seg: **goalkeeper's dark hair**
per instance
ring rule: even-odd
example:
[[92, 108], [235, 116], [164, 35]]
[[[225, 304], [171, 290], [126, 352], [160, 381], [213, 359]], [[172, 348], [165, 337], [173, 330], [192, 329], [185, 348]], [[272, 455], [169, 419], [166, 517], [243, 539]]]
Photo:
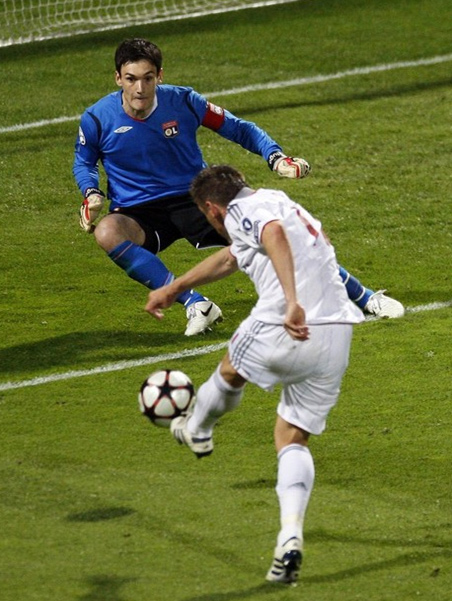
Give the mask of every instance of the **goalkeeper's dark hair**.
[[147, 60], [156, 67], [158, 74], [161, 69], [163, 60], [161, 51], [158, 46], [147, 40], [140, 38], [125, 39], [117, 48], [115, 54], [115, 64], [116, 70], [119, 74], [122, 66], [128, 63], [134, 63], [143, 60]]
[[202, 170], [193, 180], [190, 189], [190, 193], [195, 203], [202, 205], [208, 200], [222, 206], [227, 206], [237, 195], [247, 185], [243, 175], [236, 169], [228, 165], [213, 165]]

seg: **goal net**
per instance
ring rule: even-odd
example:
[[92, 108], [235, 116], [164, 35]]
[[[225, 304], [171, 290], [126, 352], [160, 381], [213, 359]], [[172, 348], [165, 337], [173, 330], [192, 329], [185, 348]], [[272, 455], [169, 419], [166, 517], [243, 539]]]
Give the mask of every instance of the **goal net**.
[[295, 0], [1, 0], [0, 5], [0, 47], [28, 42], [119, 28], [134, 25], [200, 16], [210, 14], [297, 1]]

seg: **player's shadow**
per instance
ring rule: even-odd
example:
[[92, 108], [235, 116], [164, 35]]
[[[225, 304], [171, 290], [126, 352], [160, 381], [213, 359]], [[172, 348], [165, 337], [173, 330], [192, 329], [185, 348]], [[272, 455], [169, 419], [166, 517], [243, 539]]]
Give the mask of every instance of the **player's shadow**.
[[[389, 548], [405, 550], [390, 558], [363, 563], [359, 563], [351, 567], [329, 573], [321, 573], [303, 574], [298, 585], [299, 588], [305, 587], [304, 596], [306, 596], [306, 588], [310, 585], [327, 585], [355, 578], [361, 578], [363, 574], [368, 574], [381, 572], [386, 574], [392, 571], [406, 567], [420, 565], [428, 562], [436, 566], [442, 563], [448, 565], [452, 556], [452, 550], [446, 541], [443, 533], [449, 531], [451, 525], [449, 521], [438, 525], [438, 536], [433, 535], [428, 539], [423, 536], [417, 539], [409, 538], [372, 538], [356, 535], [338, 534], [320, 529], [308, 531], [306, 537], [311, 543], [322, 544], [338, 543], [338, 545], [350, 544], [354, 546], [362, 545], [368, 548]], [[274, 599], [286, 600], [291, 587], [272, 583], [264, 582], [257, 585], [242, 589], [223, 592], [210, 592], [199, 595], [186, 597], [180, 601], [234, 601], [238, 599], [253, 599], [258, 594], [263, 597], [268, 594]], [[245, 567], [249, 574], [255, 575], [258, 571], [250, 564]], [[433, 578], [438, 576], [440, 568], [433, 568], [428, 575]], [[217, 549], [216, 556], [221, 559]], [[374, 556], [381, 556], [380, 552]]]
[[127, 507], [119, 506], [112, 506], [108, 507], [104, 507], [82, 511], [81, 512], [71, 513], [66, 516], [66, 520], [70, 522], [92, 523], [97, 522], [101, 522], [125, 517], [135, 513], [135, 510]]
[[130, 582], [136, 581], [136, 578], [126, 578], [113, 575], [97, 575], [86, 578], [86, 583], [90, 589], [87, 593], [79, 597], [78, 596], [79, 601], [124, 601], [126, 597], [121, 594], [121, 589]]
[[72, 369], [89, 369], [96, 365], [112, 362], [138, 360], [151, 356], [164, 355], [168, 353], [168, 349], [177, 350], [191, 349], [202, 345], [219, 343], [227, 339], [224, 332], [214, 330], [193, 341], [178, 333], [163, 332], [159, 333], [142, 333], [126, 331], [117, 331], [105, 330], [92, 332], [77, 332], [33, 342], [8, 347], [0, 350], [0, 358], [1, 372], [9, 377], [14, 375], [38, 373], [41, 377], [43, 373], [50, 371], [54, 373], [56, 369], [64, 367]]
[[263, 489], [269, 489], [274, 488], [275, 484], [275, 478], [271, 479], [259, 478], [259, 479], [241, 482], [236, 483], [231, 485], [231, 488], [238, 490]]
[[275, 599], [275, 593], [281, 593], [277, 596], [281, 599], [288, 599], [286, 597], [288, 589], [287, 585], [283, 585], [266, 582], [249, 588], [226, 592], [216, 593], [208, 593], [198, 596], [185, 598], [180, 601], [226, 601], [245, 600], [249, 598], [254, 598], [257, 594], [261, 599], [261, 595], [272, 594], [272, 599]]
[[[329, 584], [357, 577], [362, 577], [364, 574], [383, 571], [385, 572], [407, 566], [422, 564], [429, 561], [445, 560], [449, 561], [452, 557], [452, 550], [444, 548], [435, 551], [415, 552], [410, 551], [387, 560], [371, 562], [357, 565], [353, 567], [328, 574], [315, 575], [302, 577], [298, 585], [299, 588], [308, 586], [312, 584]], [[273, 599], [278, 598], [285, 601], [290, 586], [272, 583], [264, 583], [249, 588], [232, 591], [217, 593], [213, 592], [184, 598], [183, 601], [233, 601], [240, 599], [254, 598], [256, 594], [264, 595], [271, 594]], [[438, 569], [430, 571], [429, 577], [434, 577], [438, 576]], [[393, 541], [394, 545], [404, 544], [399, 541]]]

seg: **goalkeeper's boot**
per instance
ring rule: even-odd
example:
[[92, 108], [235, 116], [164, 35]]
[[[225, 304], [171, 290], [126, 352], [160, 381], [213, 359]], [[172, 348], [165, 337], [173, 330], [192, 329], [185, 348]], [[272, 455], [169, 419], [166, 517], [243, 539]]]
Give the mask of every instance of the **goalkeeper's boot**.
[[384, 318], [398, 318], [403, 316], [405, 312], [403, 305], [398, 301], [389, 297], [384, 294], [385, 290], [380, 290], [371, 295], [367, 303], [364, 308], [364, 311], [377, 317]]
[[273, 562], [266, 576], [267, 581], [291, 584], [297, 581], [301, 567], [302, 560], [301, 543], [299, 538], [293, 537], [286, 542], [283, 546], [275, 548]]
[[186, 414], [172, 420], [170, 426], [171, 433], [178, 443], [189, 447], [192, 452], [199, 458], [210, 455], [213, 451], [214, 446], [212, 437], [197, 437], [188, 431], [187, 424], [190, 414]]
[[185, 332], [185, 336], [191, 336], [202, 333], [209, 329], [210, 325], [222, 319], [222, 312], [220, 308], [212, 302], [207, 299], [206, 300], [195, 302], [188, 306], [186, 313], [188, 320]]

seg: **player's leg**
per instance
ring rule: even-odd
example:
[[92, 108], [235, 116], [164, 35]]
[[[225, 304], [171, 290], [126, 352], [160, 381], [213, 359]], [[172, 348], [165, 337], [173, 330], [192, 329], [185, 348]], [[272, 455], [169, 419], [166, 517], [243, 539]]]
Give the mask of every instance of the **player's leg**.
[[364, 287], [359, 280], [347, 271], [344, 267], [340, 266], [339, 271], [340, 276], [346, 288], [349, 298], [359, 307], [364, 310], [367, 303], [373, 292], [373, 291]]
[[[229, 349], [215, 373], [199, 388], [193, 410], [189, 415], [174, 419], [171, 424], [171, 433], [181, 443], [187, 446], [199, 457], [210, 454], [213, 450], [212, 434], [215, 424], [221, 416], [237, 407], [242, 397], [244, 385], [248, 380], [269, 391], [281, 380], [281, 372], [291, 371], [287, 366], [292, 365], [294, 361], [287, 361], [287, 354], [293, 350], [293, 341], [281, 326], [266, 325], [249, 316], [235, 332], [229, 344]], [[287, 353], [283, 351], [275, 365], [275, 348], [280, 349], [287, 344]], [[273, 363], [275, 368], [273, 372], [268, 366]], [[313, 366], [316, 362], [315, 356], [312, 361]]]
[[199, 457], [210, 454], [213, 450], [213, 443], [212, 436], [214, 427], [220, 417], [236, 408], [241, 400], [246, 380], [239, 375], [230, 363], [229, 357], [227, 354], [221, 363], [207, 381], [202, 384], [197, 392], [196, 399], [192, 412], [187, 415], [172, 420], [171, 431], [174, 437], [179, 443], [187, 446]]
[[277, 538], [273, 562], [267, 575], [267, 580], [288, 583], [296, 580], [300, 566], [303, 543], [303, 524], [314, 481], [314, 463], [307, 445], [310, 435], [320, 435], [325, 428], [328, 414], [337, 402], [343, 375], [347, 368], [353, 329], [351, 325], [343, 324], [310, 326], [310, 340], [292, 346], [290, 355], [286, 353], [286, 363], [290, 365], [283, 378], [284, 384], [277, 410], [278, 416], [275, 428], [275, 442], [278, 458], [277, 492], [280, 510], [280, 528]]
[[344, 267], [340, 266], [339, 269], [340, 276], [346, 288], [349, 298], [359, 307], [365, 312], [380, 317], [396, 318], [404, 315], [404, 307], [400, 302], [385, 295], [383, 289], [376, 292], [371, 289], [364, 287], [359, 280], [347, 271]]
[[[149, 248], [143, 248], [146, 241], [146, 234], [139, 222], [127, 215], [112, 213], [103, 218], [95, 230], [96, 242], [107, 252], [108, 256], [132, 278], [150, 289], [160, 288], [174, 279], [174, 275], [165, 265], [157, 255], [158, 249], [158, 239], [147, 245], [153, 247], [154, 252]], [[176, 301], [185, 305], [190, 297], [189, 293], [184, 293]], [[205, 299], [198, 293], [193, 293], [193, 302]]]
[[[250, 316], [239, 325], [229, 344], [229, 350], [212, 376], [199, 388], [193, 410], [190, 415], [174, 419], [171, 424], [171, 430], [175, 438], [180, 442], [187, 445], [199, 456], [210, 453], [213, 449], [212, 434], [215, 423], [223, 414], [236, 408], [242, 398], [244, 386], [247, 380], [240, 373], [258, 375], [252, 381], [264, 388], [270, 388], [279, 381], [275, 375], [268, 380], [265, 375], [266, 369], [267, 356], [274, 354], [275, 339], [269, 336], [262, 342], [259, 337], [262, 323], [256, 321]], [[197, 448], [191, 443], [194, 438], [205, 441], [207, 452], [201, 446]], [[284, 328], [277, 328], [284, 333]]]
[[[128, 276], [150, 289], [157, 289], [169, 283], [174, 279], [174, 275], [166, 266], [156, 254], [160, 250], [158, 236], [154, 231], [154, 240], [150, 240], [140, 223], [127, 215], [112, 213], [103, 218], [95, 229], [96, 242], [105, 250], [112, 261], [125, 271]], [[190, 317], [185, 335], [193, 335], [205, 331], [209, 325], [221, 317], [220, 309], [196, 290], [190, 290], [180, 294], [176, 301], [183, 305], [190, 313], [195, 313], [195, 322]]]
[[224, 414], [233, 410], [239, 405], [242, 397], [246, 380], [239, 375], [232, 366], [230, 362], [229, 355], [227, 354], [210, 378], [200, 387], [197, 393], [197, 401], [195, 404], [193, 413], [188, 421], [187, 427], [190, 432], [199, 434], [205, 436], [212, 436], [213, 430], [216, 423]]
[[302, 559], [303, 535], [303, 527], [304, 519], [314, 482], [314, 463], [308, 445], [309, 433], [298, 427], [287, 422], [278, 415], [275, 427], [275, 443], [278, 456], [278, 471], [276, 491], [278, 496], [280, 511], [280, 530], [278, 536], [272, 564], [266, 576], [267, 581], [290, 583], [297, 581]]

